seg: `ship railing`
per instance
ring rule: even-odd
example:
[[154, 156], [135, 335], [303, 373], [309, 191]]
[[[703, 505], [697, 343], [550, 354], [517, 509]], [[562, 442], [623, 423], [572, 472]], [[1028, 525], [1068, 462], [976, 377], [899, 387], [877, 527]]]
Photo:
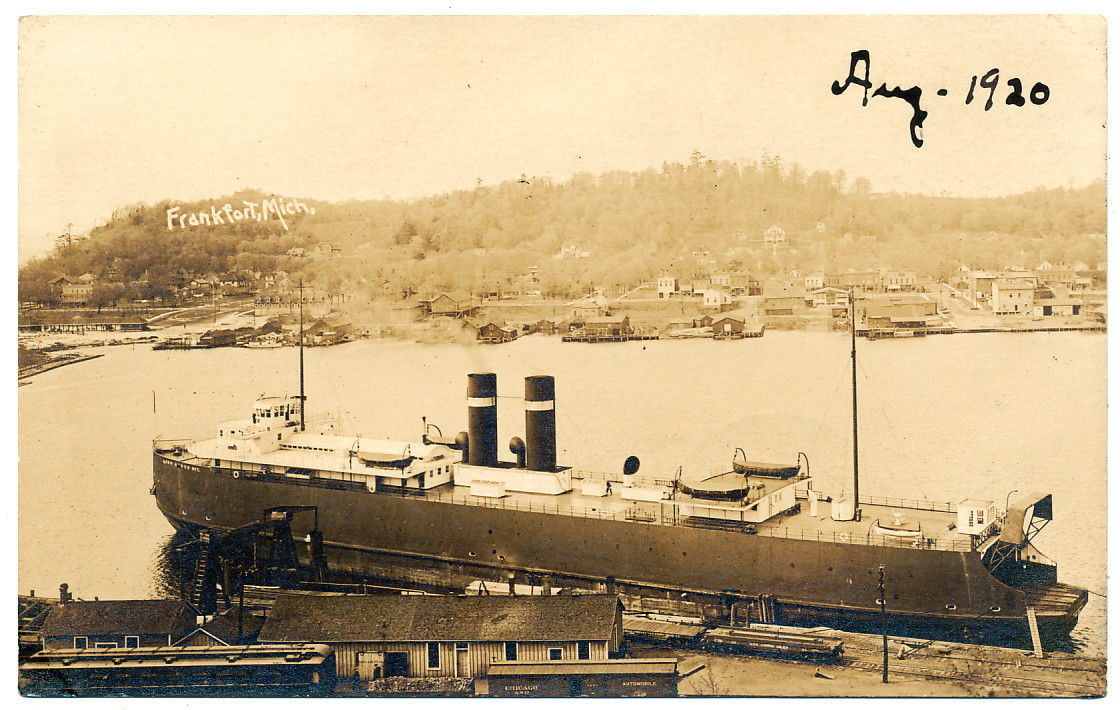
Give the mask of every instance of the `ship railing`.
[[[697, 522], [690, 523], [687, 518], [661, 513], [650, 506], [634, 505], [622, 510], [612, 510], [575, 506], [566, 506], [533, 501], [517, 501], [506, 498], [495, 498], [464, 495], [440, 495], [429, 498], [435, 502], [528, 512], [676, 527], [697, 527], [702, 525]], [[769, 537], [860, 545], [972, 552], [976, 546], [972, 538], [948, 539], [923, 537], [912, 539], [879, 534], [815, 530], [778, 526], [774, 527], [744, 523], [742, 533]], [[379, 494], [406, 496], [402, 491], [382, 489]], [[424, 492], [414, 490], [409, 497], [423, 496]], [[723, 523], [733, 523], [739, 521], [727, 520]]]
[[[572, 469], [572, 478], [576, 479], [592, 481], [609, 481], [613, 483], [623, 483], [625, 479], [622, 474], [601, 472], [578, 469]], [[672, 487], [674, 483], [672, 479], [642, 476], [635, 475], [632, 478], [632, 483], [639, 486], [662, 487]]]
[[920, 510], [937, 512], [956, 513], [956, 507], [953, 503], [911, 499], [860, 495], [860, 504], [873, 505], [887, 507]]
[[875, 534], [868, 532], [862, 534], [835, 531], [811, 530], [781, 526], [779, 527], [759, 527], [754, 534], [762, 536], [832, 543], [887, 547], [923, 549], [967, 552], [975, 549], [972, 539], [948, 540], [922, 536], [916, 539]]

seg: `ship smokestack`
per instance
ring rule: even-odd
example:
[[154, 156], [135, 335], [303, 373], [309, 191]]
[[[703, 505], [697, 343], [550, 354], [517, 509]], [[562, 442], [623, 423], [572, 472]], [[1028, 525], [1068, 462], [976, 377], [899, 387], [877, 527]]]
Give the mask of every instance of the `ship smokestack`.
[[554, 377], [545, 375], [525, 377], [526, 452], [526, 469], [537, 471], [553, 471], [556, 466], [556, 434], [555, 430]]
[[468, 460], [470, 465], [493, 467], [497, 466], [497, 394], [496, 373], [476, 373], [468, 375], [467, 401], [468, 409]]

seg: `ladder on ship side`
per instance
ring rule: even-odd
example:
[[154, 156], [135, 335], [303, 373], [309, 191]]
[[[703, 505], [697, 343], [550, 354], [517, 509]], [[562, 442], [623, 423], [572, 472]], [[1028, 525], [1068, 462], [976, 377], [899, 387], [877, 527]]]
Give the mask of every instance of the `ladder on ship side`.
[[189, 601], [200, 614], [213, 613], [214, 594], [213, 585], [211, 581], [212, 554], [210, 532], [204, 529], [199, 535], [200, 548], [195, 567], [195, 572], [191, 584]]
[[1039, 658], [1044, 657], [1037, 620], [1036, 611], [1034, 607], [1027, 607], [1026, 614], [1030, 632], [1034, 655]]

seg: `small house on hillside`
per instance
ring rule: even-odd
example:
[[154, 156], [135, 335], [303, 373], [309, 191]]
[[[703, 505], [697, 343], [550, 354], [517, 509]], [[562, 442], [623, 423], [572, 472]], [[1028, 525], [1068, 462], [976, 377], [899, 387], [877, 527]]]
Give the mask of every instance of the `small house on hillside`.
[[533, 661], [604, 660], [619, 652], [622, 642], [622, 606], [615, 595], [495, 596], [404, 596], [392, 595], [314, 596], [282, 594], [276, 600], [259, 635], [259, 642], [310, 642], [326, 644], [334, 648], [338, 677], [370, 680], [387, 676], [476, 678], [485, 675], [492, 661]]

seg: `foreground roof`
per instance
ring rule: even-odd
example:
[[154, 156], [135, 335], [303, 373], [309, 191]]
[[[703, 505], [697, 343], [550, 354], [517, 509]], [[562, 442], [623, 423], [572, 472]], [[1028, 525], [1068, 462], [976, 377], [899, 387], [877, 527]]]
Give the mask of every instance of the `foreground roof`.
[[428, 596], [364, 595], [329, 597], [288, 594], [278, 596], [258, 637], [259, 642], [293, 642], [306, 640], [320, 642], [409, 641], [527, 641], [608, 640], [612, 638], [619, 602], [615, 595], [495, 596]]
[[116, 600], [68, 602], [54, 607], [45, 621], [41, 632], [43, 636], [82, 636], [105, 635], [177, 634], [192, 619], [185, 607], [177, 600], [150, 599], [146, 600]]

